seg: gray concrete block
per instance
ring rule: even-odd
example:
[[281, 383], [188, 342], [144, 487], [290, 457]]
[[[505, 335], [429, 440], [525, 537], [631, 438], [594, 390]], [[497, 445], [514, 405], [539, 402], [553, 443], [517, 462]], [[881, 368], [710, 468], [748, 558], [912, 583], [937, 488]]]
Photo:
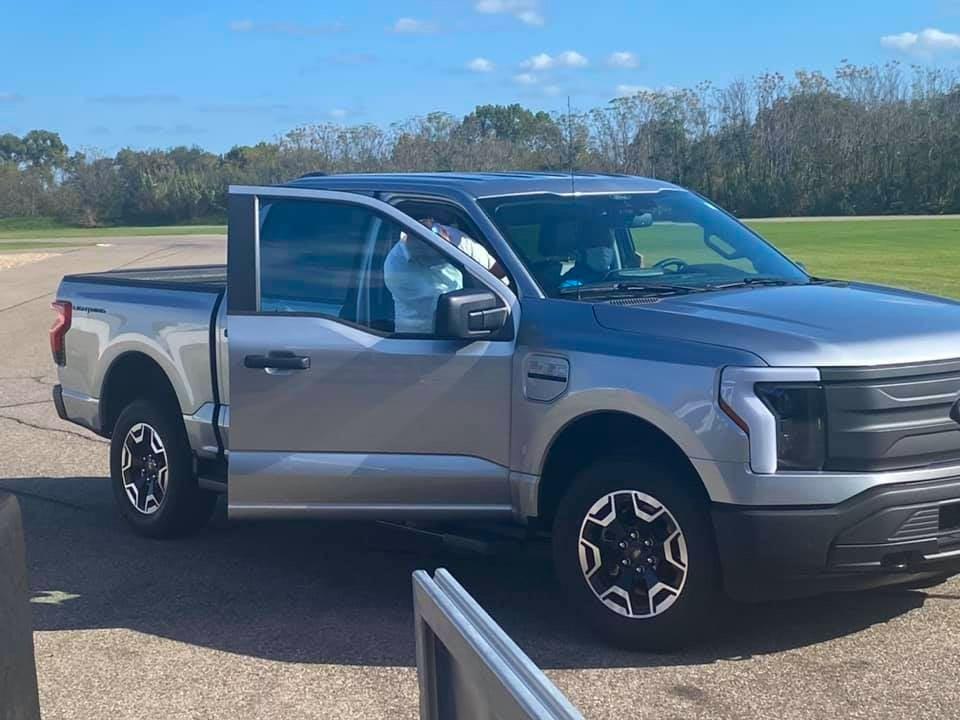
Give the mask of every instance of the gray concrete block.
[[24, 541], [19, 505], [15, 497], [0, 492], [0, 720], [39, 720], [40, 716], [29, 593], [26, 570]]

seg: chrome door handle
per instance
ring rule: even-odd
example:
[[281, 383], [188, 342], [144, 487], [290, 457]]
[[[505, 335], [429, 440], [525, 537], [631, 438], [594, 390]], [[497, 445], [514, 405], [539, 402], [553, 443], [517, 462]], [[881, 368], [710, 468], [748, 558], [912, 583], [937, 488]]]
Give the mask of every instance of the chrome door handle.
[[247, 355], [244, 359], [244, 366], [251, 369], [278, 370], [305, 370], [310, 368], [311, 364], [310, 357], [297, 355], [289, 351], [271, 351], [264, 355]]

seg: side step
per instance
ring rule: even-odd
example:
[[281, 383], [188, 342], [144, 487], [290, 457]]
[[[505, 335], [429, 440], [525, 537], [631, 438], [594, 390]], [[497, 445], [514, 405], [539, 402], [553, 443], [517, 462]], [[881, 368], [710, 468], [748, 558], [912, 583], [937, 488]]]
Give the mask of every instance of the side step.
[[442, 526], [426, 527], [407, 523], [387, 521], [377, 521], [380, 525], [427, 539], [455, 551], [464, 553], [491, 556], [508, 551], [537, 538], [537, 535], [520, 526], [480, 525], [474, 526], [467, 524], [452, 526]]

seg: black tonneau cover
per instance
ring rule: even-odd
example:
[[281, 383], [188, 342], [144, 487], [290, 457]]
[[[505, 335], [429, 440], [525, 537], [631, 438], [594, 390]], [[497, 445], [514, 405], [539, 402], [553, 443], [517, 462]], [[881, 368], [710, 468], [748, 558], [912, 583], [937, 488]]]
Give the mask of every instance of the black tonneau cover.
[[104, 272], [68, 275], [64, 277], [64, 281], [75, 281], [89, 283], [186, 290], [218, 293], [226, 287], [226, 265], [199, 265], [191, 266], [113, 270]]

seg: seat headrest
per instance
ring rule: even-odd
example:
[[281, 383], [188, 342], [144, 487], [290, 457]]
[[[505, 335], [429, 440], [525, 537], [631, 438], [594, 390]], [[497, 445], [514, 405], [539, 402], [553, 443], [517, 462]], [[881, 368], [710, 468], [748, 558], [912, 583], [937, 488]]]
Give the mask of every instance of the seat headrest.
[[575, 220], [555, 220], [547, 220], [541, 225], [538, 240], [538, 249], [541, 256], [546, 257], [568, 257], [574, 254], [577, 243], [577, 225]]

